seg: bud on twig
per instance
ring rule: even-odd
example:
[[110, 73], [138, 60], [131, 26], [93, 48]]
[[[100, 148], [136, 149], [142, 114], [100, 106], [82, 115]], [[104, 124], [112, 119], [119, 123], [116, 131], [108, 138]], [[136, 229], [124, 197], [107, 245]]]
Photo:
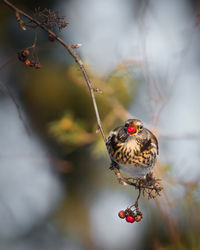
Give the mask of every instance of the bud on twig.
[[25, 31], [26, 29], [26, 28], [23, 21], [22, 20], [19, 13], [17, 11], [15, 12], [17, 23], [18, 21], [18, 25], [19, 25], [21, 29]]
[[79, 48], [83, 45], [81, 44], [74, 44], [76, 45], [71, 45], [71, 48]]
[[101, 94], [103, 92], [101, 90], [97, 88], [93, 88], [93, 91]]

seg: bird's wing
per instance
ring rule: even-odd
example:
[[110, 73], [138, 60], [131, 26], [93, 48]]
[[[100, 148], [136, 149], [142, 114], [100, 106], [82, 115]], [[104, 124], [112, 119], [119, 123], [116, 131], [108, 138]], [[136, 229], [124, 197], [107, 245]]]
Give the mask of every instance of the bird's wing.
[[155, 144], [155, 146], [157, 150], [157, 154], [159, 154], [159, 150], [158, 141], [156, 137], [150, 130], [146, 129], [151, 136], [151, 143]]

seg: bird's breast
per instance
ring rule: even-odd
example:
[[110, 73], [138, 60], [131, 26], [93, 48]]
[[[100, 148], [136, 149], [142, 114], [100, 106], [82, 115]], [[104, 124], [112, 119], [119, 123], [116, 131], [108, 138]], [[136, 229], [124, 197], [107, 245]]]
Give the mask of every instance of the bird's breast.
[[116, 160], [115, 161], [121, 165], [127, 165], [131, 166], [133, 165], [137, 167], [142, 166], [146, 167], [147, 168], [153, 165], [154, 165], [156, 159], [157, 153], [156, 148], [153, 147], [146, 150], [141, 151], [141, 146], [138, 144], [136, 140], [130, 140], [125, 143], [118, 144], [115, 148], [112, 148], [111, 153], [112, 157]]

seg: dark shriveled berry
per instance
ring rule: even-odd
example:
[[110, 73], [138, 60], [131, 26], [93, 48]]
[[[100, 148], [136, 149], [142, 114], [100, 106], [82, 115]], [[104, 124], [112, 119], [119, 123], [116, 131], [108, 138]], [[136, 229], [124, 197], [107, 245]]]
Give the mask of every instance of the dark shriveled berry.
[[28, 58], [23, 56], [22, 56], [21, 52], [18, 52], [17, 55], [19, 60], [23, 62], [26, 62], [24, 61]]
[[30, 53], [29, 50], [30, 49], [26, 49], [21, 51], [21, 55], [24, 57], [28, 57]]
[[41, 67], [40, 63], [38, 62], [37, 61], [34, 65], [34, 66], [36, 69], [40, 69]]

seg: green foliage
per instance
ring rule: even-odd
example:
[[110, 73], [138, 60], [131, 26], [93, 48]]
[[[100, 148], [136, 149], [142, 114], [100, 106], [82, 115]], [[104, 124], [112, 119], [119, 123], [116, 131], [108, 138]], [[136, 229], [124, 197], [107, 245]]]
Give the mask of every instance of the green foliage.
[[84, 130], [84, 125], [80, 119], [80, 121], [76, 120], [74, 120], [72, 116], [68, 115], [64, 116], [59, 120], [54, 121], [49, 124], [49, 132], [57, 141], [63, 145], [65, 145], [66, 150], [68, 153], [83, 145], [88, 144], [94, 141], [94, 136], [91, 134], [86, 132], [85, 128]]

